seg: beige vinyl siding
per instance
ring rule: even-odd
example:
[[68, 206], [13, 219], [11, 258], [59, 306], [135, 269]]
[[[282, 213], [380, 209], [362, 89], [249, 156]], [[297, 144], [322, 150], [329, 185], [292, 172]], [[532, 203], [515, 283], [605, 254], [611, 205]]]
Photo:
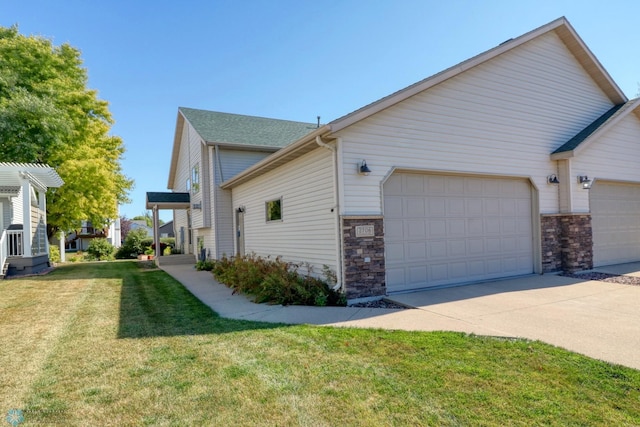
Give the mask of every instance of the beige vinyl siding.
[[217, 240], [218, 247], [215, 257], [219, 258], [225, 255], [235, 255], [234, 247], [235, 243], [234, 219], [231, 190], [224, 190], [219, 188], [219, 184], [246, 169], [269, 155], [271, 153], [265, 152], [242, 150], [231, 150], [220, 147], [218, 151], [220, 163], [215, 160], [215, 152], [213, 153], [215, 174], [215, 192], [213, 208], [217, 217], [215, 221], [216, 232], [218, 233]]
[[[172, 187], [173, 192], [187, 192], [186, 185], [187, 180], [191, 175], [191, 168], [196, 162], [200, 162], [201, 154], [201, 141], [196, 131], [186, 122], [183, 130], [175, 177]], [[174, 210], [174, 220], [176, 235], [176, 244], [180, 245], [180, 228], [184, 227], [185, 236], [184, 240], [186, 253], [188, 250], [188, 219], [186, 210]], [[203, 217], [201, 211], [198, 215], [199, 222], [198, 226], [202, 224]], [[191, 218], [194, 228], [197, 228], [195, 218]], [[191, 202], [197, 199], [192, 195]], [[200, 165], [201, 172], [204, 166]], [[201, 194], [198, 199], [201, 203]], [[202, 186], [202, 175], [201, 177], [201, 188]]]
[[570, 160], [572, 176], [570, 177], [574, 182], [571, 194], [573, 200], [574, 212], [589, 212], [589, 191], [584, 190], [577, 183], [577, 175], [587, 175], [590, 179], [640, 183], [640, 167], [638, 167], [638, 159], [640, 159], [640, 143], [637, 138], [640, 133], [640, 120], [633, 112], [619, 122], [612, 128], [597, 139], [593, 141]]
[[[248, 254], [254, 252], [261, 256], [282, 256], [285, 260], [298, 263], [307, 262], [312, 265], [316, 274], [321, 275], [323, 265], [327, 265], [336, 272], [336, 227], [335, 202], [333, 154], [325, 148], [319, 148], [278, 168], [233, 189], [233, 208], [244, 206], [245, 252]], [[282, 221], [266, 221], [265, 202], [282, 198]]]
[[221, 174], [216, 175], [216, 183], [219, 184], [231, 178], [271, 154], [271, 152], [250, 151], [244, 150], [232, 150], [221, 148], [219, 150], [221, 166]]
[[[546, 176], [557, 172], [556, 163], [548, 155], [611, 107], [611, 103], [583, 69], [554, 33], [548, 33], [525, 44], [412, 97], [339, 132], [343, 141], [342, 154], [345, 198], [342, 214], [381, 214], [381, 182], [395, 168], [435, 171], [465, 172], [518, 177], [531, 177], [539, 192], [540, 212], [553, 214], [559, 210], [557, 188], [546, 183]], [[365, 158], [373, 174], [367, 177], [356, 174], [356, 164]]]
[[23, 224], [23, 211], [24, 213], [23, 204], [23, 190], [21, 186], [17, 197], [11, 199], [12, 201], [12, 206], [11, 219], [10, 224]]
[[11, 223], [11, 202], [9, 198], [1, 199], [0, 202], [0, 232], [4, 229], [8, 228]]

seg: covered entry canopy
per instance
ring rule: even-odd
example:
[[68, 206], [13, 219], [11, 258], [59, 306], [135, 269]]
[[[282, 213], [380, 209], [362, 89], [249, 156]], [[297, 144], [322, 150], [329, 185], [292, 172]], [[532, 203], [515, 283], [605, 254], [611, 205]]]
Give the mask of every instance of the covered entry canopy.
[[170, 192], [146, 192], [146, 209], [188, 209], [190, 204], [190, 193]]
[[161, 255], [160, 250], [159, 225], [158, 210], [163, 209], [189, 209], [190, 205], [190, 193], [178, 192], [146, 192], [146, 209], [151, 209], [153, 212], [154, 241], [155, 245], [156, 257]]

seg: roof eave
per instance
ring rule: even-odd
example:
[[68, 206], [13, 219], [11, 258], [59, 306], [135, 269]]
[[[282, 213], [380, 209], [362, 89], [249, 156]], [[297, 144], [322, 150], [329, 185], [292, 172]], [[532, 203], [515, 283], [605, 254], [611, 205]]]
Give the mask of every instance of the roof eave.
[[226, 142], [210, 141], [206, 141], [206, 145], [213, 146], [217, 146], [221, 148], [226, 148], [235, 150], [250, 151], [262, 151], [275, 152], [282, 149], [283, 147], [272, 146], [260, 145], [255, 145], [239, 144]]
[[186, 119], [180, 110], [178, 111], [176, 122], [176, 127], [174, 137], [172, 153], [170, 164], [169, 175], [167, 185], [167, 189], [174, 189], [174, 182], [177, 170], [177, 167], [184, 125]]
[[291, 144], [286, 146], [240, 173], [221, 183], [220, 187], [224, 189], [229, 189], [234, 187], [271, 170], [286, 162], [292, 158], [302, 155], [305, 150], [316, 144], [316, 136], [325, 136], [331, 133], [332, 129], [331, 125], [325, 125], [320, 127]]

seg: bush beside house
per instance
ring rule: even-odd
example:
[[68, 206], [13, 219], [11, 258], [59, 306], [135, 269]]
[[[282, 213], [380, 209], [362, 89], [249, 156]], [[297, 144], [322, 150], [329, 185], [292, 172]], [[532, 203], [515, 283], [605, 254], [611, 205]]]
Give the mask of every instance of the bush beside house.
[[325, 280], [311, 276], [311, 268], [307, 266], [307, 274], [300, 274], [300, 270], [306, 266], [284, 261], [280, 258], [263, 258], [253, 254], [240, 257], [224, 257], [220, 260], [210, 261], [206, 264], [201, 264], [200, 269], [207, 270], [211, 269], [215, 278], [236, 291], [253, 296], [256, 303], [266, 302], [275, 304], [290, 305], [340, 306], [346, 305], [346, 299], [344, 295], [332, 289], [330, 285], [336, 274], [325, 268], [324, 272]]

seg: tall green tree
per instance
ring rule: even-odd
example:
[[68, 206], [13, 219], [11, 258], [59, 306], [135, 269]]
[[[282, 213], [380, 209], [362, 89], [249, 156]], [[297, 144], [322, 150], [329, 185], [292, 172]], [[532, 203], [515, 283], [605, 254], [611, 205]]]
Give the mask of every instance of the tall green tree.
[[87, 75], [78, 50], [67, 44], [56, 46], [47, 38], [21, 35], [15, 25], [10, 28], [0, 27], [0, 161], [45, 163], [56, 169], [65, 183], [61, 188], [49, 190], [47, 211], [50, 236], [58, 230], [69, 230], [77, 228], [82, 220], [90, 220], [95, 227], [106, 226], [109, 219], [117, 219], [117, 204], [128, 202], [127, 194], [134, 182], [124, 175], [120, 163], [125, 149], [121, 138], [109, 134], [113, 121], [107, 102], [99, 99], [96, 91], [87, 88]]

